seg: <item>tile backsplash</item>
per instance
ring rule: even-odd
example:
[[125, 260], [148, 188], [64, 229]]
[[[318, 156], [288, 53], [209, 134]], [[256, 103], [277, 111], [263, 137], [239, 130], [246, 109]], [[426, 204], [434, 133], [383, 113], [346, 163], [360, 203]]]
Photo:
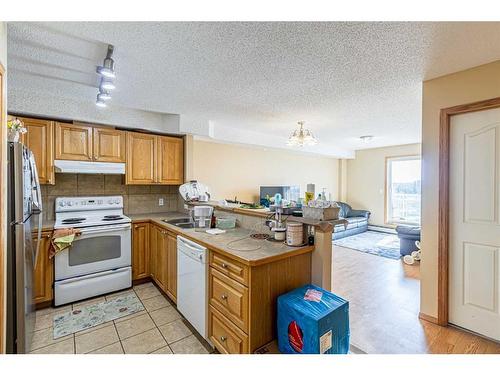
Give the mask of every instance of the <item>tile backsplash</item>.
[[[178, 192], [178, 186], [150, 185], [125, 185], [125, 177], [121, 175], [81, 174], [56, 174], [55, 181], [55, 185], [42, 185], [42, 195], [44, 207], [44, 220], [55, 220], [55, 200], [57, 197], [80, 196], [94, 196], [117, 195], [123, 196], [124, 202], [124, 214], [131, 214], [155, 213], [159, 212], [177, 211], [181, 199]], [[164, 200], [164, 205], [160, 207], [159, 202], [160, 197]]]

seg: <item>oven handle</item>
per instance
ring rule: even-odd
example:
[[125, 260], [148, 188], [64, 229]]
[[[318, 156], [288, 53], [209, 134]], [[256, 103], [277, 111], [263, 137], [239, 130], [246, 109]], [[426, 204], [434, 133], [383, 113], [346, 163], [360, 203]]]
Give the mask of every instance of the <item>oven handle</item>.
[[116, 225], [110, 226], [93, 228], [89, 229], [80, 229], [80, 233], [82, 234], [95, 233], [101, 233], [115, 231], [123, 229], [128, 229], [132, 228], [130, 223], [126, 224]]

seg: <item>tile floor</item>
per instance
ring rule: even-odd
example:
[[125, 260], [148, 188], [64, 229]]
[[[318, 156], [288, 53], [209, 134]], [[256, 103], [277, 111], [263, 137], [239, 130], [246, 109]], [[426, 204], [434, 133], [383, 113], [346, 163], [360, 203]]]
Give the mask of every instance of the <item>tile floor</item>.
[[[207, 344], [203, 342], [195, 335], [169, 300], [150, 282], [135, 286], [131, 289], [73, 304], [56, 308], [49, 308], [37, 311], [37, 319], [33, 341], [32, 354], [38, 354], [198, 354], [206, 354], [210, 352]], [[145, 308], [144, 310], [56, 340], [53, 339], [53, 315], [70, 310], [83, 305], [100, 302], [124, 293], [135, 293]]]

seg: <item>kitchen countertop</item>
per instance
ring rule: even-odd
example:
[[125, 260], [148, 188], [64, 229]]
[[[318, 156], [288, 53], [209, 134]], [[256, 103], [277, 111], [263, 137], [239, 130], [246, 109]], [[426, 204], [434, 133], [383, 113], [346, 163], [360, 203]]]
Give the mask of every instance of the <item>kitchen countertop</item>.
[[183, 229], [171, 224], [165, 223], [163, 219], [170, 219], [186, 217], [186, 213], [174, 212], [151, 214], [129, 215], [133, 222], [149, 221], [170, 231], [194, 241], [215, 251], [239, 261], [252, 266], [264, 264], [280, 259], [313, 251], [315, 246], [290, 247], [282, 242], [275, 242], [264, 240], [258, 240], [250, 238], [250, 234], [255, 233], [251, 230], [238, 227], [234, 229], [226, 230], [226, 234], [212, 235], [192, 229]]
[[[162, 221], [172, 219], [186, 217], [188, 214], [181, 212], [166, 212], [164, 213], [155, 213], [133, 214], [128, 215], [134, 223], [147, 221], [162, 227], [176, 234], [183, 236], [215, 251], [246, 264], [254, 266], [271, 262], [280, 259], [313, 251], [315, 246], [292, 247], [288, 246], [282, 242], [276, 242], [252, 239], [248, 236], [254, 232], [250, 230], [238, 227], [234, 229], [227, 230], [225, 234], [211, 235], [204, 232], [199, 232], [194, 229], [184, 229]], [[54, 220], [46, 220], [41, 224], [44, 231], [52, 230], [54, 225]]]

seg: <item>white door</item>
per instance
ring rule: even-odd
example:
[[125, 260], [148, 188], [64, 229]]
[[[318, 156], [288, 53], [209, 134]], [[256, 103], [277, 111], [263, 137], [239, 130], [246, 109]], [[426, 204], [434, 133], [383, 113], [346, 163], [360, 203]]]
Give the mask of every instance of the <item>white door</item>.
[[450, 198], [449, 225], [449, 322], [500, 341], [500, 280], [499, 276], [500, 262], [500, 109], [488, 110], [452, 116], [451, 121], [450, 148], [450, 183], [449, 190]]

